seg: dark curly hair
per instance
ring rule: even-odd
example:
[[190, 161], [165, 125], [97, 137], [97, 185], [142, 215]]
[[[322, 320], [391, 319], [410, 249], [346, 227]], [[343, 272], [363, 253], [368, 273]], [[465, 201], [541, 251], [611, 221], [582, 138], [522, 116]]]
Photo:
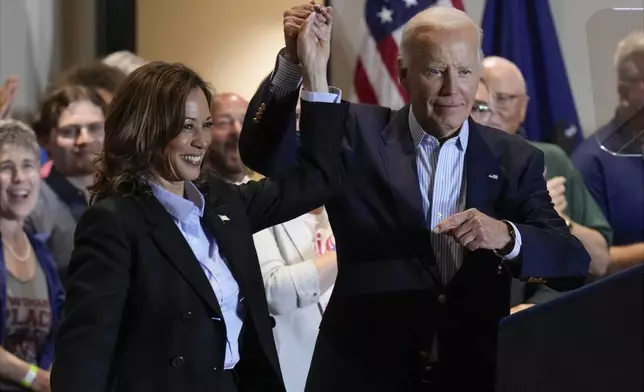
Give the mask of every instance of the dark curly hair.
[[86, 100], [101, 108], [105, 115], [107, 111], [107, 106], [104, 100], [100, 96], [97, 91], [91, 88], [77, 85], [70, 85], [57, 88], [49, 92], [42, 102], [40, 111], [36, 118], [32, 123], [32, 127], [35, 132], [39, 142], [43, 146], [47, 144], [51, 131], [57, 128], [59, 119], [63, 111], [74, 102]]
[[170, 64], [162, 62], [153, 62], [140, 67], [128, 76], [118, 90], [113, 100], [106, 120], [103, 152], [97, 161], [97, 171], [95, 183], [90, 188], [92, 203], [113, 195], [138, 197], [151, 190], [146, 180], [152, 173], [152, 169], [161, 174], [171, 174], [173, 171], [166, 153], [167, 144], [181, 132], [185, 115], [185, 103], [190, 92], [197, 88], [202, 90], [210, 106], [212, 99], [210, 86], [194, 71], [182, 64]]

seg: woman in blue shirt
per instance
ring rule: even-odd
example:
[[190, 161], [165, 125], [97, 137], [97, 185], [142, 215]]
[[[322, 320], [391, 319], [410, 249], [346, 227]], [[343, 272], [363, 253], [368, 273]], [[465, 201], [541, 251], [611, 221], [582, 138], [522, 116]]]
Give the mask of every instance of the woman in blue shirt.
[[39, 149], [34, 131], [23, 123], [12, 120], [0, 120], [0, 316], [0, 392], [32, 390], [37, 391], [50, 391], [49, 370], [53, 360], [54, 336], [59, 322], [63, 299], [63, 291], [50, 253], [39, 239], [24, 230], [25, 219], [34, 209], [39, 193], [40, 180], [39, 167]]
[[[211, 93], [205, 82], [186, 66], [156, 62], [141, 66], [126, 79], [112, 102], [106, 122], [104, 148], [98, 164], [99, 174], [92, 190], [92, 205], [79, 221], [69, 273], [66, 315], [58, 335], [56, 358], [52, 372], [53, 392], [130, 391], [215, 391], [285, 391], [271, 329], [275, 322], [269, 315], [260, 268], [253, 243], [252, 233], [294, 218], [322, 205], [339, 184], [341, 173], [340, 147], [345, 116], [329, 116], [333, 104], [302, 103], [302, 165], [281, 177], [235, 186], [213, 177], [204, 184], [205, 197], [192, 182], [200, 178], [203, 159], [211, 141]], [[264, 111], [255, 115], [258, 121], [283, 114]]]

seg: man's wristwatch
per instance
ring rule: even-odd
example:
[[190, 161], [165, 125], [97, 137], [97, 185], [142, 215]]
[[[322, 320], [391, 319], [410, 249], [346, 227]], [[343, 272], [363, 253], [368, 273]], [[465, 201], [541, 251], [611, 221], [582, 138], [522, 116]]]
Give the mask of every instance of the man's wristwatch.
[[568, 219], [566, 219], [564, 220], [569, 231], [572, 231], [573, 227], [573, 223], [572, 220]]
[[516, 233], [513, 226], [507, 221], [503, 220], [502, 222], [508, 227], [508, 233], [511, 239], [505, 247], [496, 251], [496, 253], [502, 256], [504, 256], [510, 254], [514, 248], [516, 241]]

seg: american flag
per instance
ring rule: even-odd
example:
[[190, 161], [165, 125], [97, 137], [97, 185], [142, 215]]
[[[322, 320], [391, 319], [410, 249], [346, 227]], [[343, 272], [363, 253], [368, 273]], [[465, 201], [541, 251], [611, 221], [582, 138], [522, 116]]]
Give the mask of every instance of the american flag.
[[398, 49], [401, 40], [403, 27], [415, 14], [424, 9], [433, 6], [448, 6], [464, 10], [462, 0], [367, 0], [365, 7], [365, 17], [368, 33], [357, 60], [354, 79], [355, 102], [374, 104], [399, 109], [408, 102], [408, 96], [398, 81], [397, 68]]

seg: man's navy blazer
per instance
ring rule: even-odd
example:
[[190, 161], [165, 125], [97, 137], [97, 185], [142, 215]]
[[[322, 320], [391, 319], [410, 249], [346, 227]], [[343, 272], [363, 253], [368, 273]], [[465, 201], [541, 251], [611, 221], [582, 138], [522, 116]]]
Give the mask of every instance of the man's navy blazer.
[[[523, 240], [518, 258], [504, 262], [491, 250], [466, 251], [462, 266], [447, 285], [441, 283], [423, 211], [416, 165], [416, 150], [411, 138], [408, 121], [409, 105], [398, 111], [376, 106], [351, 104], [349, 120], [345, 123], [344, 160], [346, 175], [342, 189], [326, 206], [336, 240], [339, 270], [333, 293], [323, 318], [307, 384], [307, 391], [404, 391], [420, 389], [432, 364], [429, 356], [436, 331], [441, 370], [450, 380], [450, 390], [493, 390], [498, 322], [509, 313], [511, 276], [530, 282], [544, 283], [562, 291], [582, 285], [589, 267], [589, 257], [583, 246], [569, 231], [565, 223], [556, 212], [546, 189], [543, 154], [523, 139], [470, 121], [470, 134], [465, 158], [466, 208], [474, 208], [494, 218], [514, 222]], [[240, 152], [245, 165], [265, 175], [274, 175], [298, 164], [298, 138], [295, 132], [295, 109], [298, 91], [280, 99], [272, 98], [267, 78], [251, 101], [240, 139]], [[293, 115], [277, 117], [268, 115], [272, 110]]]

